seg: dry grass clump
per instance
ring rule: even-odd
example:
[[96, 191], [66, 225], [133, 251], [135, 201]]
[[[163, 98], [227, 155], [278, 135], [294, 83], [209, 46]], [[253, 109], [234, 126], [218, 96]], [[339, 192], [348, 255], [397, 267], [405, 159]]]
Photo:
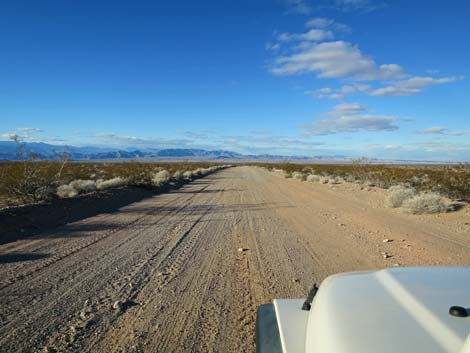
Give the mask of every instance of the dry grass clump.
[[449, 208], [444, 201], [441, 195], [435, 192], [425, 192], [417, 193], [415, 189], [411, 187], [402, 185], [396, 185], [389, 188], [389, 192], [385, 202], [385, 206], [393, 208], [400, 208], [407, 213], [416, 214], [441, 213], [449, 210]]
[[396, 208], [401, 207], [404, 201], [413, 197], [416, 195], [416, 189], [402, 185], [396, 185], [388, 188], [388, 194], [385, 200], [385, 207]]
[[307, 176], [306, 181], [311, 182], [320, 182], [321, 178], [321, 176], [315, 174], [311, 174]]
[[295, 179], [303, 181], [305, 181], [307, 177], [307, 175], [301, 172], [293, 172], [292, 174], [292, 178]]
[[407, 212], [414, 214], [441, 213], [446, 212], [449, 208], [444, 202], [442, 197], [437, 193], [432, 192], [428, 193], [421, 193], [410, 198], [405, 200], [402, 205], [402, 209]]
[[56, 193], [59, 197], [64, 198], [68, 198], [77, 196], [77, 195], [91, 192], [96, 191], [97, 187], [96, 186], [96, 182], [92, 180], [83, 180], [79, 179], [73, 181], [68, 184], [62, 185], [58, 187]]
[[[370, 186], [374, 186], [387, 189], [392, 186], [401, 184], [408, 185], [416, 189], [417, 192], [436, 192], [451, 199], [470, 202], [470, 163], [466, 163], [458, 165], [405, 165], [383, 164], [375, 164], [365, 159], [361, 159], [351, 163], [339, 164], [309, 164], [311, 165], [289, 163], [271, 164], [254, 164], [272, 170], [284, 170], [286, 178], [292, 177], [294, 172], [299, 172], [326, 178], [339, 177], [348, 182]], [[330, 180], [322, 179], [318, 182], [330, 183]]]
[[98, 190], [103, 190], [111, 188], [119, 187], [127, 185], [127, 180], [124, 179], [120, 177], [116, 177], [108, 180], [98, 179], [96, 182], [96, 186]]
[[69, 184], [65, 184], [58, 187], [56, 193], [58, 197], [63, 198], [70, 198], [78, 196], [78, 192], [74, 187]]
[[[24, 160], [12, 162], [0, 162], [0, 207], [28, 204], [47, 201], [56, 197], [64, 198], [77, 196], [81, 194], [117, 187], [130, 186], [149, 188], [154, 188], [154, 178], [160, 172], [166, 170], [172, 178], [163, 177], [160, 173], [155, 182], [161, 186], [172, 181], [178, 182], [189, 181], [207, 175], [219, 169], [229, 167], [202, 162], [155, 163], [133, 162], [74, 162], [66, 160], [58, 161], [42, 161], [23, 151]], [[197, 175], [193, 174], [197, 170]]]
[[183, 172], [183, 178], [186, 180], [191, 180], [193, 177], [193, 172], [191, 171], [187, 171]]
[[160, 187], [166, 184], [170, 181], [170, 173], [166, 170], [162, 170], [158, 172], [152, 177], [152, 182], [153, 186], [158, 187]]
[[179, 170], [177, 170], [177, 171], [173, 173], [172, 178], [173, 180], [178, 182], [182, 180], [183, 180], [183, 172], [182, 172]]

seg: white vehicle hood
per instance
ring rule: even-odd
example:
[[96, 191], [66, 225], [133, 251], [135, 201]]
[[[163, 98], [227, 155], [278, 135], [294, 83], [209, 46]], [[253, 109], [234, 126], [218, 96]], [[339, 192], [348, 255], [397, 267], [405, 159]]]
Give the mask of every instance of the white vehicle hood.
[[449, 314], [449, 307], [454, 306], [462, 306], [470, 313], [470, 267], [423, 267], [421, 268], [402, 268], [390, 269], [374, 272], [353, 273], [336, 275], [328, 278], [322, 283], [309, 313], [306, 335], [305, 353], [470, 353], [470, 317], [456, 317]]

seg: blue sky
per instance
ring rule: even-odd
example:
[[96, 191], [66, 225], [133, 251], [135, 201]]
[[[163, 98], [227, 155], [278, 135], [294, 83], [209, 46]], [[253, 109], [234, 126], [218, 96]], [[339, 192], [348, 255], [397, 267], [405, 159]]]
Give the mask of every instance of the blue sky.
[[0, 3], [0, 136], [5, 140], [15, 133], [27, 141], [39, 141], [60, 144], [148, 148], [182, 147], [232, 150], [243, 153], [264, 153], [294, 155], [343, 155], [403, 159], [470, 160], [470, 44], [470, 3], [463, 1], [346, 0], [196, 1], [19, 1]]

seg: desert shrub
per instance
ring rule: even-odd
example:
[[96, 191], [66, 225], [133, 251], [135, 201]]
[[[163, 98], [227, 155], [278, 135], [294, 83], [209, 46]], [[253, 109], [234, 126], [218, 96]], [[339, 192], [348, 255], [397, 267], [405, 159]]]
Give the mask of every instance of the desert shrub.
[[183, 172], [182, 172], [179, 170], [177, 170], [177, 171], [173, 173], [172, 178], [173, 180], [177, 181], [181, 181], [183, 178]]
[[331, 177], [330, 176], [329, 183], [332, 184], [342, 184], [344, 181], [345, 180], [341, 177], [335, 176]]
[[78, 179], [80, 180], [75, 180], [70, 183], [71, 186], [79, 193], [86, 193], [95, 191], [97, 187], [96, 186], [96, 182], [92, 180], [82, 180]]
[[306, 179], [306, 174], [305, 174], [301, 172], [293, 172], [292, 174], [292, 178], [303, 181], [307, 180]]
[[74, 197], [80, 194], [96, 191], [97, 187], [95, 181], [91, 180], [84, 180], [78, 179], [80, 180], [75, 180], [67, 184], [62, 185], [57, 188], [56, 192], [57, 196], [63, 198], [67, 198]]
[[197, 168], [197, 169], [193, 171], [193, 175], [196, 176], [200, 177], [200, 175], [201, 177], [203, 173], [203, 169], [201, 168]]
[[387, 207], [394, 208], [401, 207], [404, 201], [413, 197], [416, 195], [416, 191], [414, 188], [408, 187], [401, 185], [397, 185], [389, 188], [388, 190], [388, 194], [385, 200], [385, 206]]
[[183, 178], [187, 180], [191, 180], [193, 177], [193, 172], [191, 171], [185, 171], [183, 174]]
[[157, 187], [160, 187], [168, 183], [170, 179], [170, 174], [167, 170], [163, 170], [158, 172], [152, 177], [152, 184]]
[[53, 185], [61, 169], [53, 170], [49, 168], [51, 164], [44, 164], [39, 161], [39, 155], [28, 150], [19, 137], [15, 135], [12, 139], [16, 143], [17, 151], [17, 158], [21, 161], [8, 163], [6, 168], [1, 168], [0, 173], [0, 193], [8, 196], [7, 204], [21, 203], [25, 204], [43, 201], [48, 199], [52, 195], [54, 190]]
[[320, 177], [319, 175], [312, 174], [308, 175], [308, 176], [306, 180], [309, 182], [318, 182], [320, 181]]
[[406, 212], [414, 214], [435, 213], [440, 213], [448, 211], [448, 206], [444, 202], [441, 196], [437, 193], [433, 192], [428, 193], [421, 193], [411, 198], [407, 199], [403, 202], [402, 207]]
[[69, 184], [65, 184], [58, 187], [56, 193], [58, 197], [63, 198], [70, 198], [78, 196], [78, 192], [77, 191], [73, 186]]
[[98, 190], [102, 190], [110, 188], [118, 187], [126, 185], [126, 180], [120, 177], [117, 177], [107, 180], [100, 179], [96, 181], [96, 187]]
[[181, 175], [186, 180], [191, 180], [195, 177], [193, 171], [199, 169], [198, 174], [202, 176], [223, 168], [231, 167], [217, 165], [205, 162], [170, 162], [166, 163], [140, 162], [84, 162], [68, 161], [66, 156], [59, 156], [53, 161], [42, 161], [39, 156], [27, 151], [25, 145], [19, 142], [18, 161], [0, 162], [0, 208], [9, 205], [29, 204], [35, 202], [46, 201], [52, 198], [55, 194], [61, 197], [74, 197], [80, 193], [93, 191], [93, 186], [88, 187], [76, 185], [80, 190], [76, 190], [74, 185], [69, 185], [72, 181], [81, 180], [96, 180], [95, 185], [97, 189], [117, 186], [121, 185], [118, 178], [124, 180], [126, 185], [148, 188], [154, 188], [152, 178], [159, 172], [165, 170], [173, 176], [178, 176], [178, 171], [187, 171]]

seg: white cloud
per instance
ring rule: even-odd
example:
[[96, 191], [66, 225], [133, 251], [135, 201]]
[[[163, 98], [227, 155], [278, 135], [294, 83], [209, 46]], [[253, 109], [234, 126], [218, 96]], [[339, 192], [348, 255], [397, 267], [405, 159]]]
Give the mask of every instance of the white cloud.
[[328, 30], [318, 29], [312, 29], [304, 33], [290, 34], [292, 33], [282, 33], [278, 35], [278, 40], [282, 42], [303, 41], [322, 41], [326, 39], [332, 39], [334, 36], [332, 32]]
[[421, 92], [426, 86], [436, 85], [455, 82], [464, 78], [462, 77], [446, 77], [440, 78], [424, 77], [416, 76], [408, 79], [395, 82], [392, 85], [376, 89], [371, 91], [369, 95], [376, 96], [403, 96], [412, 95]]
[[0, 140], [2, 141], [9, 140], [20, 139], [22, 138], [18, 135], [14, 133], [3, 133], [1, 134], [0, 135]]
[[372, 86], [365, 84], [358, 83], [356, 84], [345, 85], [337, 89], [326, 87], [314, 90], [308, 90], [303, 93], [310, 95], [316, 98], [323, 99], [329, 99], [334, 100], [343, 99], [347, 96], [353, 94], [363, 92], [368, 92]]
[[251, 134], [258, 135], [271, 135], [272, 133], [272, 131], [268, 129], [261, 129], [259, 130], [254, 130], [250, 131]]
[[341, 116], [357, 114], [363, 112], [365, 109], [361, 104], [357, 103], [343, 103], [337, 105], [333, 107], [332, 111], [325, 113], [325, 115], [334, 116]]
[[287, 12], [297, 14], [306, 15], [310, 14], [313, 10], [312, 6], [309, 5], [306, 0], [286, 0], [286, 4], [288, 9]]
[[[379, 64], [371, 57], [363, 53], [358, 46], [346, 41], [340, 40], [333, 41], [334, 33], [342, 31], [350, 31], [349, 27], [328, 18], [316, 17], [309, 20], [305, 25], [309, 30], [304, 33], [282, 33], [277, 35], [278, 42], [274, 45], [268, 45], [267, 49], [275, 52], [275, 56], [268, 69], [275, 75], [305, 75], [314, 74], [317, 78], [332, 79], [340, 79], [344, 84], [338, 88], [323, 88], [305, 91], [305, 93], [316, 97], [336, 100], [343, 99], [351, 94], [364, 93], [373, 96], [406, 96], [419, 93], [428, 86], [444, 84], [462, 80], [464, 76], [456, 76], [436, 78], [429, 76], [410, 76], [402, 66], [393, 63], [387, 64]], [[353, 0], [338, 0], [337, 5], [355, 7], [366, 7], [371, 5], [371, 1]], [[370, 84], [363, 82], [369, 80]]]
[[423, 135], [428, 134], [435, 134], [449, 136], [459, 136], [470, 135], [470, 130], [449, 130], [448, 128], [442, 127], [432, 127], [426, 129], [415, 131], [417, 132], [414, 133]]
[[344, 85], [338, 89], [328, 88], [324, 88], [316, 90], [305, 91], [305, 93], [315, 96], [317, 98], [338, 99], [342, 99], [352, 94], [359, 93], [365, 93], [372, 96], [406, 96], [416, 94], [420, 92], [428, 86], [443, 84], [459, 81], [463, 79], [463, 77], [449, 77], [437, 78], [416, 76], [403, 80], [394, 81], [391, 85], [385, 87], [373, 88], [371, 85], [356, 83], [349, 85]]
[[419, 130], [414, 133], [418, 134], [442, 134], [449, 130], [448, 129], [444, 127], [431, 127], [433, 128], [422, 129], [424, 130]]
[[303, 135], [307, 136], [326, 135], [338, 133], [368, 131], [393, 131], [399, 129], [398, 122], [402, 121], [410, 121], [414, 120], [410, 118], [375, 114], [364, 114], [365, 107], [358, 103], [342, 103], [334, 106], [332, 110], [323, 114], [334, 117], [331, 119], [325, 119], [314, 121], [313, 123], [300, 126], [304, 131]]
[[342, 116], [335, 119], [328, 119], [315, 121], [311, 124], [300, 126], [305, 130], [304, 135], [307, 136], [311, 136], [326, 135], [338, 133], [367, 131], [371, 132], [384, 131], [394, 131], [400, 129], [396, 122], [401, 121], [408, 121], [411, 119], [392, 116], [376, 115], [361, 115]]
[[288, 75], [306, 73], [316, 73], [318, 78], [348, 78], [356, 80], [392, 80], [401, 79], [407, 76], [402, 67], [398, 65], [394, 64], [377, 65], [373, 59], [363, 55], [359, 49], [350, 43], [342, 41], [337, 41], [333, 42], [325, 42], [312, 45], [299, 52], [290, 55], [277, 58], [271, 72], [277, 75]]
[[189, 138], [197, 140], [198, 139], [206, 139], [208, 138], [210, 133], [206, 132], [198, 132], [183, 130], [177, 130], [176, 132], [177, 134], [182, 135]]
[[38, 128], [32, 127], [21, 127], [16, 130], [26, 133], [43, 132], [43, 130]]
[[368, 0], [334, 0], [335, 4], [334, 7], [339, 10], [344, 12], [355, 11], [359, 11], [368, 12], [386, 6], [386, 4], [377, 0], [373, 2], [374, 1]]
[[348, 34], [351, 33], [351, 28], [348, 26], [342, 23], [336, 22], [335, 20], [327, 18], [320, 17], [316, 17], [309, 20], [305, 25], [308, 28], [313, 28], [324, 29], [329, 28], [337, 32]]
[[275, 44], [269, 43], [268, 42], [265, 46], [266, 50], [267, 50], [271, 51], [276, 52], [280, 50], [281, 46], [279, 43], [273, 43]]
[[309, 20], [306, 24], [306, 27], [321, 28], [326, 28], [334, 23], [335, 21], [331, 19], [318, 17], [317, 18], [313, 18]]

